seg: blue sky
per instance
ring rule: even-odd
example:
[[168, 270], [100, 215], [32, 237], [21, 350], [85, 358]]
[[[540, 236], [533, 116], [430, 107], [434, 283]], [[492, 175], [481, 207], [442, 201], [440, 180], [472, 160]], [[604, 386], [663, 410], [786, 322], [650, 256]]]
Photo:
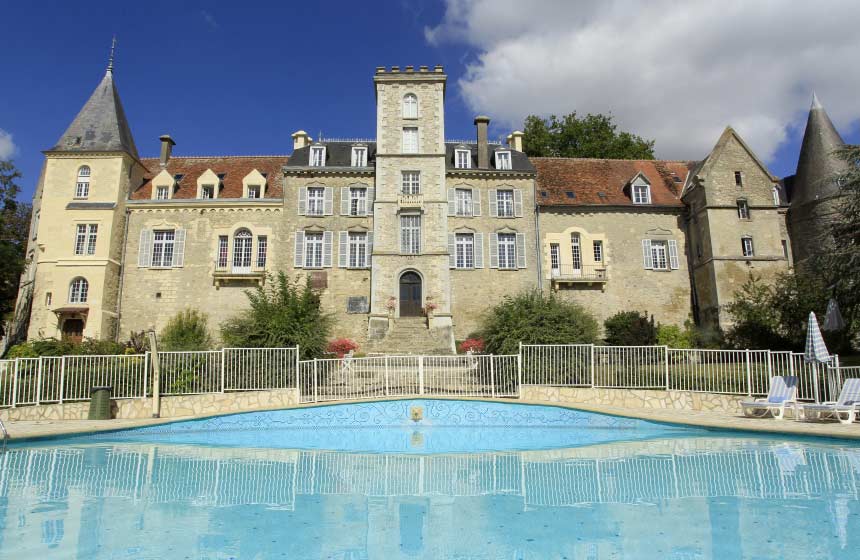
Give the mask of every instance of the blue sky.
[[[0, 93], [0, 128], [14, 144], [13, 159], [24, 175], [22, 199], [31, 197], [43, 158], [41, 151], [53, 145], [103, 76], [112, 34], [118, 37], [115, 78], [141, 156], [157, 156], [159, 134], [170, 133], [177, 142], [176, 155], [283, 154], [291, 152], [291, 132], [303, 128], [312, 135], [373, 137], [375, 122], [372, 76], [376, 65], [443, 64], [449, 76], [446, 112], [446, 137], [467, 139], [474, 135], [472, 116], [483, 111], [495, 118], [491, 135], [507, 134], [526, 113], [613, 111], [624, 127], [649, 137], [649, 123], [630, 116], [628, 103], [605, 96], [597, 103], [574, 86], [560, 96], [544, 93], [560, 82], [577, 76], [501, 76], [494, 63], [498, 53], [517, 51], [516, 34], [539, 33], [553, 21], [538, 21], [524, 31], [515, 28], [504, 38], [488, 38], [458, 0], [418, 2], [394, 0], [377, 4], [346, 2], [145, 2], [40, 3], [16, 2], [4, 6], [4, 38], [4, 87]], [[794, 172], [808, 93], [804, 84], [794, 84], [788, 111], [770, 119], [784, 126], [784, 137], [768, 143], [760, 139], [773, 173], [784, 175]], [[671, 152], [685, 131], [680, 116], [671, 131], [655, 135], [659, 157], [703, 157], [731, 115], [731, 106], [744, 104], [727, 98], [728, 108], [707, 120], [709, 127], [691, 155]], [[838, 126], [848, 142], [860, 142], [856, 110], [841, 101], [844, 92], [819, 92], [828, 110], [828, 94], [837, 100]], [[534, 78], [534, 93], [523, 98], [503, 98], [506, 80], [527, 84]], [[736, 117], [755, 135], [757, 120], [752, 106]], [[639, 110], [639, 114], [667, 110], [659, 100]], [[504, 13], [517, 18], [514, 7]], [[618, 72], [607, 66], [606, 75]]]

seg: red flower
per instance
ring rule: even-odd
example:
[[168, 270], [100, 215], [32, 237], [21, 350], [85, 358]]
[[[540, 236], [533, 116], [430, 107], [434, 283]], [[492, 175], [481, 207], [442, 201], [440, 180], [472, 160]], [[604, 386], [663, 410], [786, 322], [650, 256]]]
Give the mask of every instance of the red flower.
[[474, 353], [482, 353], [484, 350], [485, 344], [483, 339], [469, 338], [460, 343], [459, 349], [461, 353], [465, 353], [471, 351]]
[[342, 358], [351, 351], [357, 350], [359, 346], [352, 340], [345, 338], [339, 338], [328, 343], [326, 350], [329, 353], [337, 355], [338, 358]]

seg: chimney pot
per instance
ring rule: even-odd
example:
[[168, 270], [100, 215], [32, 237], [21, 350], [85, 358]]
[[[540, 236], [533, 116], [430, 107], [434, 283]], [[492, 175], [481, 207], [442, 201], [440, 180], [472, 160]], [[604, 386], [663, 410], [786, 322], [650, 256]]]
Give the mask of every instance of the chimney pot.
[[376, 67], [376, 73], [378, 74], [382, 74], [386, 72], [386, 68], [383, 66], [380, 66]]
[[399, 70], [399, 66], [392, 66], [391, 68], [391, 72], [394, 73], [399, 73], [400, 69]]
[[405, 65], [405, 70], [407, 73], [411, 73], [414, 72], [414, 66], [412, 65], [407, 65], [406, 67]]
[[311, 139], [307, 133], [303, 130], [299, 130], [291, 135], [293, 139], [294, 143], [293, 147], [294, 151], [301, 148], [305, 147], [309, 145], [311, 141]]
[[478, 168], [483, 169], [489, 168], [488, 126], [490, 121], [489, 117], [483, 115], [475, 116], [474, 123], [477, 129], [477, 142]]
[[516, 151], [523, 152], [523, 140], [524, 134], [522, 131], [514, 130], [508, 137], [508, 144], [511, 149]]
[[438, 73], [442, 73], [444, 72], [443, 67], [442, 65], [437, 64], [434, 69], [434, 72]]
[[426, 65], [421, 65], [419, 68], [420, 72], [427, 72], [428, 70], [428, 66]]
[[160, 158], [160, 166], [165, 169], [171, 157], [172, 151], [172, 147], [176, 144], [170, 135], [165, 134], [161, 136], [160, 135], [159, 139], [161, 143]]

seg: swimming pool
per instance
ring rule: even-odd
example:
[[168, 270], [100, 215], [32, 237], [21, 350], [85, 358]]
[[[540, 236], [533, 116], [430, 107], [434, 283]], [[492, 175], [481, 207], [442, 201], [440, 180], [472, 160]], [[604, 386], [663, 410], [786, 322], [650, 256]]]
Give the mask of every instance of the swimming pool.
[[[685, 428], [543, 406], [456, 401], [406, 400], [234, 415], [111, 433], [13, 445], [0, 459], [0, 558], [511, 558], [793, 558], [852, 557], [860, 545], [860, 447], [849, 442], [793, 440]], [[410, 420], [414, 408], [420, 409], [420, 422]]]

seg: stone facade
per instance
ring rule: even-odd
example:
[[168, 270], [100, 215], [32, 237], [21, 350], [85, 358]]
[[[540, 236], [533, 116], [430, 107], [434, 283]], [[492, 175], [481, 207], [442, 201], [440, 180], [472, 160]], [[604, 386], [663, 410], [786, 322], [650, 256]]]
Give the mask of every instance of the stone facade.
[[[298, 389], [199, 394], [197, 395], [162, 396], [160, 400], [160, 418], [171, 418], [225, 414], [247, 411], [285, 408], [297, 405], [299, 401]], [[7, 421], [57, 420], [87, 420], [90, 403], [87, 401], [0, 409], [0, 420]], [[150, 418], [154, 407], [151, 398], [112, 400], [112, 418], [123, 419]]]
[[[19, 309], [30, 308], [28, 338], [71, 336], [63, 326], [84, 323], [79, 336], [123, 340], [133, 331], [160, 329], [179, 311], [193, 306], [207, 313], [216, 339], [219, 324], [247, 308], [245, 290], [265, 282], [268, 274], [280, 271], [310, 282], [319, 292], [324, 310], [335, 317], [333, 336], [353, 338], [368, 352], [445, 352], [478, 329], [485, 312], [505, 297], [536, 288], [582, 304], [601, 321], [620, 311], [641, 310], [663, 323], [681, 324], [692, 315], [699, 322], [725, 328], [729, 324], [724, 309], [751, 272], [769, 276], [789, 269], [793, 254], [786, 225], [787, 192], [732, 129], [726, 129], [712, 152], [701, 162], [527, 158], [522, 151], [522, 132], [511, 133], [507, 146], [488, 142], [488, 117], [476, 117], [476, 142], [445, 141], [445, 73], [441, 67], [377, 68], [374, 78], [377, 123], [375, 138], [366, 140], [314, 140], [302, 131], [295, 132], [292, 156], [172, 157], [173, 139], [162, 136], [160, 159], [139, 159], [110, 72], [47, 158], [34, 205], [33, 260], [22, 281]], [[419, 250], [404, 250], [403, 218], [420, 219]], [[95, 244], [81, 253], [76, 237], [78, 225], [98, 226]], [[70, 301], [70, 285], [76, 277], [88, 282], [86, 301]], [[80, 197], [75, 184], [82, 169], [88, 168], [88, 194]], [[414, 192], [404, 192], [404, 171], [420, 174]], [[322, 212], [311, 212], [311, 192], [324, 194]], [[362, 211], [353, 212], [352, 190], [364, 192]], [[820, 224], [796, 213], [795, 228], [808, 237], [804, 223]], [[170, 262], [156, 252], [166, 250], [161, 234], [170, 234]], [[741, 238], [749, 238], [755, 253], [744, 256]], [[405, 308], [404, 289], [411, 289], [413, 306]], [[421, 323], [428, 336], [407, 336]], [[411, 288], [403, 285], [406, 275], [418, 280]], [[502, 262], [502, 239], [510, 251]], [[319, 260], [307, 259], [319, 247]]]
[[722, 394], [681, 391], [670, 391], [635, 389], [616, 389], [540, 386], [523, 386], [521, 390], [521, 399], [528, 401], [574, 405], [578, 404], [599, 405], [632, 409], [667, 410], [665, 409], [704, 411], [737, 414], [742, 412], [740, 404], [744, 397]]

